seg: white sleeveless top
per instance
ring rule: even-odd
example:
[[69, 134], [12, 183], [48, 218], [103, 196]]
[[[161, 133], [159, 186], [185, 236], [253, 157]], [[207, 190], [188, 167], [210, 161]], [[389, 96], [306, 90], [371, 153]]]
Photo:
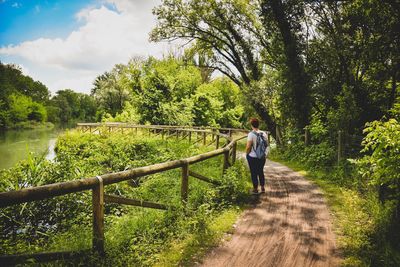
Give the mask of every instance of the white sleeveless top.
[[[247, 141], [252, 141], [252, 148], [250, 153], [249, 154], [250, 157], [257, 158], [257, 156], [255, 152], [255, 150], [257, 143], [257, 137], [252, 131], [248, 133]], [[258, 130], [257, 133], [262, 133], [265, 139], [267, 139], [267, 136], [265, 132]]]

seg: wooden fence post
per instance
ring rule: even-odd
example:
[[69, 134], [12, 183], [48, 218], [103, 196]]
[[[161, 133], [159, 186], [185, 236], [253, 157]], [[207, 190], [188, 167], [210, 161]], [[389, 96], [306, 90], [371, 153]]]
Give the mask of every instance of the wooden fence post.
[[342, 155], [343, 148], [342, 145], [343, 147], [342, 140], [342, 132], [340, 129], [338, 132], [338, 147], [337, 154], [338, 152], [337, 157], [338, 163], [339, 165]]
[[310, 138], [309, 134], [310, 136], [309, 129], [305, 128], [305, 132], [304, 139], [305, 137], [304, 142], [306, 147], [307, 146], [309, 145]]
[[92, 244], [93, 250], [97, 252], [101, 255], [104, 255], [104, 188], [103, 181], [101, 177], [97, 176], [97, 177], [99, 183], [92, 190], [92, 197], [93, 219], [93, 235]]
[[189, 138], [189, 143], [191, 143], [191, 136], [192, 132], [190, 130], [188, 134], [189, 134], [188, 140]]
[[229, 164], [229, 155], [230, 149], [226, 149], [224, 152], [224, 159], [223, 168], [223, 172], [224, 174], [227, 168], [228, 170]]
[[186, 205], [188, 198], [188, 189], [189, 167], [189, 163], [187, 162], [186, 161], [182, 167], [182, 172], [181, 179], [182, 177], [181, 186], [181, 200], [184, 206], [185, 205]]
[[235, 141], [232, 148], [232, 164], [234, 164], [236, 160], [236, 154], [237, 144]]
[[216, 138], [216, 149], [220, 148], [219, 147], [219, 139], [220, 137], [217, 133]]
[[206, 145], [206, 132], [203, 132], [203, 145]]

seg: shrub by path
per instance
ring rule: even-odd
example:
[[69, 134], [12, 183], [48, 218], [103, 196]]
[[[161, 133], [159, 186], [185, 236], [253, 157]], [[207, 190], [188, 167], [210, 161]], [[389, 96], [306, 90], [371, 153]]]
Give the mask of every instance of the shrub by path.
[[339, 266], [339, 260], [336, 252], [335, 237], [332, 228], [330, 214], [322, 194], [318, 187], [308, 181], [302, 176], [283, 165], [268, 160], [264, 169], [266, 176], [266, 194], [259, 195], [255, 205], [250, 209], [246, 211], [238, 222], [232, 238], [210, 252], [204, 258], [201, 266], [241, 266], [277, 266], [281, 267], [290, 266], [306, 267], [311, 266]]

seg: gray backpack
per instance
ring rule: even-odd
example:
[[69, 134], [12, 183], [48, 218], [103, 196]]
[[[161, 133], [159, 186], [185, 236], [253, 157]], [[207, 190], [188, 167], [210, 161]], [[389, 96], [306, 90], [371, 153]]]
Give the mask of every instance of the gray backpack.
[[268, 143], [266, 139], [263, 134], [264, 133], [258, 133], [254, 131], [252, 133], [256, 135], [257, 139], [256, 140], [256, 145], [255, 149], [253, 144], [253, 148], [258, 159], [261, 159], [266, 158], [266, 154], [268, 145]]

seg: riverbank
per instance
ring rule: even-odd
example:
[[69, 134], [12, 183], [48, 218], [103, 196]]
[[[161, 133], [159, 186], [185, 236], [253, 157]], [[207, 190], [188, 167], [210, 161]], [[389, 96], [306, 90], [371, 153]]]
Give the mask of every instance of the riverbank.
[[38, 129], [36, 130], [45, 129], [51, 129], [55, 128], [55, 125], [53, 123], [49, 122], [45, 122], [27, 121], [23, 121], [25, 122], [20, 122], [9, 126], [6, 128], [2, 130], [0, 128], [0, 133], [1, 131], [16, 130], [31, 130]]

